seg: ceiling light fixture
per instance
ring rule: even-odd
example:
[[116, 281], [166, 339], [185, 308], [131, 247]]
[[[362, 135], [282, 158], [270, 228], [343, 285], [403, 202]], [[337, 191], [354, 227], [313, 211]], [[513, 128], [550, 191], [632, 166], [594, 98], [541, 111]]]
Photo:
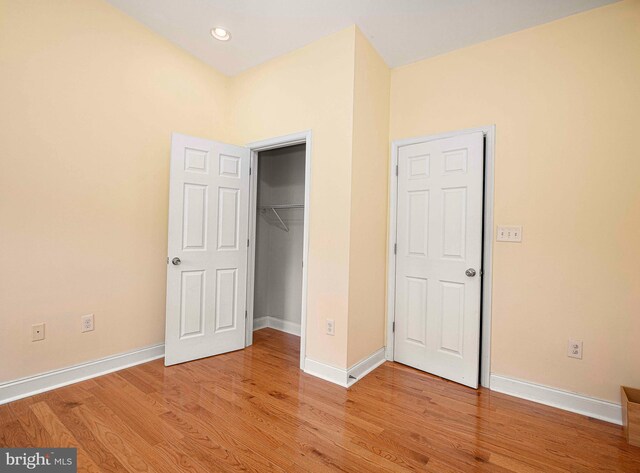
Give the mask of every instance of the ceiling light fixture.
[[225, 29], [220, 27], [214, 27], [211, 31], [211, 35], [215, 38], [221, 41], [228, 41], [231, 37], [230, 33]]

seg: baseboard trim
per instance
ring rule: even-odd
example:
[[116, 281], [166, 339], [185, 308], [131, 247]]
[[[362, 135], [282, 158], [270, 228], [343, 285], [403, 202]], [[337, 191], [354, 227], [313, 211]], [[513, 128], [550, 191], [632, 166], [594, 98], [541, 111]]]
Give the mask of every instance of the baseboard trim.
[[269, 317], [267, 316], [264, 316], [260, 317], [254, 317], [253, 324], [253, 330], [256, 331], [264, 328], [268, 328], [269, 326]]
[[305, 358], [304, 371], [306, 373], [319, 378], [333, 383], [343, 387], [348, 387], [347, 380], [348, 375], [346, 369], [339, 368], [308, 358]]
[[502, 393], [587, 416], [619, 425], [622, 425], [622, 413], [620, 404], [602, 400], [563, 390], [530, 382], [498, 375], [492, 374], [490, 380], [490, 389]]
[[294, 335], [300, 336], [301, 332], [301, 324], [289, 321], [279, 318], [271, 316], [262, 316], [260, 317], [254, 318], [254, 331], [259, 330], [265, 328], [270, 328]]
[[57, 370], [0, 384], [0, 405], [30, 396], [79, 382], [164, 357], [164, 343], [115, 355]]
[[378, 350], [348, 369], [339, 368], [307, 358], [305, 360], [305, 373], [315, 376], [343, 387], [350, 387], [386, 361], [385, 354], [385, 347]]
[[371, 355], [352, 366], [347, 372], [348, 385], [350, 386], [367, 375], [381, 365], [386, 361], [385, 352], [385, 348], [382, 347]]

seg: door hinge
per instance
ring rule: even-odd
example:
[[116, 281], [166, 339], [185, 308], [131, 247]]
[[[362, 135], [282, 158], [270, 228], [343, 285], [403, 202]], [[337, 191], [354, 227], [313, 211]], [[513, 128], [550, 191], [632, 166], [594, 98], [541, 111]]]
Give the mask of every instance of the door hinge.
[[398, 254], [397, 253], [397, 243], [394, 243], [394, 255]]
[[247, 319], [247, 310], [245, 310], [245, 319]]
[[392, 324], [392, 333], [395, 333], [395, 321], [393, 321]]
[[395, 168], [395, 175], [398, 176], [399, 174], [398, 165], [396, 165]]
[[250, 245], [250, 239], [247, 239], [247, 247], [251, 246]]
[[252, 173], [252, 169], [250, 166], [249, 172], [250, 170], [249, 174], [251, 175]]

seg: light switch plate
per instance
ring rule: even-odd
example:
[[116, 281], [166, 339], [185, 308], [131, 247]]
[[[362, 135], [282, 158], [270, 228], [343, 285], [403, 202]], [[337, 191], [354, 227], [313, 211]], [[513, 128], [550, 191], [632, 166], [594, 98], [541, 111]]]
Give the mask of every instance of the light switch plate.
[[496, 240], [502, 242], [522, 242], [522, 226], [514, 225], [499, 225], [497, 228]]

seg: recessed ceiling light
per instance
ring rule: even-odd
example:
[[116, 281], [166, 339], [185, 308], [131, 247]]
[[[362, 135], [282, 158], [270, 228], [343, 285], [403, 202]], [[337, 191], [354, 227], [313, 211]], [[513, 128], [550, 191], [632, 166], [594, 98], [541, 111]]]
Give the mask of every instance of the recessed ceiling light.
[[215, 38], [221, 41], [228, 41], [231, 37], [230, 33], [225, 29], [220, 27], [216, 27], [212, 29], [211, 30], [211, 35]]

